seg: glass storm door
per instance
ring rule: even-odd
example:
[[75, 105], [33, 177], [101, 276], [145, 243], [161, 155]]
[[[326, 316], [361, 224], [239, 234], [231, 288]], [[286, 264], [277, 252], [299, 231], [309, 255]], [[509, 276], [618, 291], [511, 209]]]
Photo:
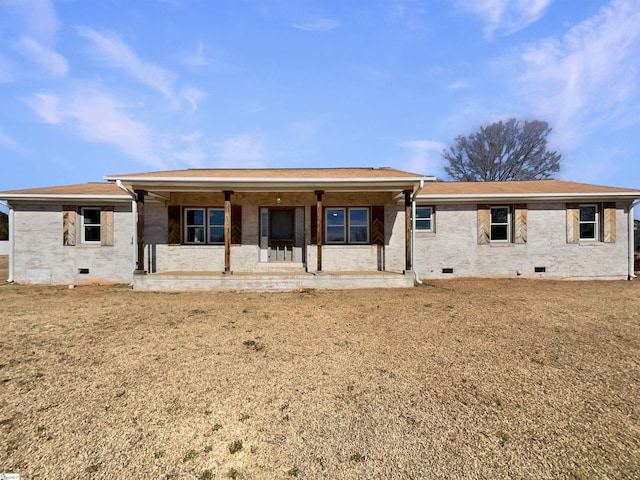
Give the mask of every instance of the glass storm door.
[[295, 240], [294, 219], [294, 209], [271, 209], [269, 212], [269, 261], [286, 262], [291, 262], [296, 261], [294, 247]]

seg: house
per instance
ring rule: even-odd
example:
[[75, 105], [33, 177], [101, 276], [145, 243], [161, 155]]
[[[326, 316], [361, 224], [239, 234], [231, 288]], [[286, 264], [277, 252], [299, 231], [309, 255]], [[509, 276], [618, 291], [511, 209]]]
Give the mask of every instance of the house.
[[640, 197], [639, 191], [555, 180], [486, 182], [436, 182], [427, 184], [416, 196], [417, 218], [430, 218], [428, 222], [417, 225], [415, 240], [416, 258], [415, 269], [420, 278], [438, 278], [455, 276], [508, 277], [523, 277], [593, 279], [597, 278], [620, 279], [633, 277], [633, 202]]
[[9, 280], [24, 283], [78, 284], [96, 282], [125, 282], [140, 290], [192, 289], [267, 290], [313, 288], [401, 287], [413, 285], [415, 280], [467, 276], [555, 278], [633, 278], [633, 202], [640, 197], [640, 191], [558, 181], [459, 183], [436, 182], [434, 178], [389, 168], [304, 168], [300, 169], [191, 169], [105, 176], [107, 182], [3, 192], [0, 196], [10, 204], [10, 245]]

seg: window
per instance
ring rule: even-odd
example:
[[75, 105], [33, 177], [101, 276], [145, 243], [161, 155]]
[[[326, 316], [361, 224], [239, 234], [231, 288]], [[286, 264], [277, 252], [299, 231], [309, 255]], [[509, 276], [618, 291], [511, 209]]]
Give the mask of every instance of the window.
[[511, 233], [510, 222], [511, 218], [510, 211], [510, 207], [506, 206], [499, 206], [490, 208], [490, 242], [509, 242]]
[[593, 204], [594, 205], [580, 205], [579, 210], [579, 236], [580, 240], [592, 240], [597, 241], [599, 229], [598, 226], [598, 210], [597, 205]]
[[224, 243], [224, 209], [209, 209], [209, 243]]
[[327, 208], [325, 211], [325, 242], [328, 244], [365, 244], [369, 243], [369, 233], [370, 225], [368, 208]]
[[190, 244], [224, 244], [224, 209], [220, 208], [185, 208], [185, 243]]
[[82, 243], [100, 243], [101, 239], [101, 207], [82, 207], [81, 211], [82, 217]]
[[417, 231], [433, 231], [433, 207], [416, 207], [415, 211], [416, 213], [415, 225]]
[[349, 214], [349, 243], [356, 243], [365, 244], [369, 242], [369, 212], [368, 208], [351, 208], [348, 210]]

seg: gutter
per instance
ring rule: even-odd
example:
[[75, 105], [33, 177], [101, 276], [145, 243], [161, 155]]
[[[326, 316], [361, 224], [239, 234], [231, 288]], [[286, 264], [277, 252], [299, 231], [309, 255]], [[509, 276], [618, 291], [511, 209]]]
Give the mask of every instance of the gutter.
[[184, 183], [189, 184], [198, 183], [223, 185], [232, 183], [243, 184], [261, 183], [270, 184], [276, 183], [289, 184], [295, 184], [295, 183], [316, 185], [317, 184], [334, 184], [353, 183], [357, 184], [368, 183], [373, 184], [384, 183], [393, 183], [404, 184], [417, 181], [417, 179], [434, 181], [436, 177], [418, 177], [420, 176], [408, 177], [337, 177], [333, 178], [327, 177], [237, 177], [166, 177], [153, 176], [151, 177], [139, 176], [123, 177], [111, 176], [105, 176], [103, 180], [110, 181], [120, 181], [124, 180], [128, 183], [142, 183], [161, 184]]
[[636, 200], [629, 205], [628, 212], [628, 280], [631, 280], [637, 278], [635, 274], [634, 261], [635, 252], [634, 237], [635, 237], [634, 230], [634, 207], [640, 204], [640, 200]]
[[424, 284], [420, 279], [416, 270], [415, 253], [415, 242], [416, 220], [416, 199], [419, 193], [423, 189], [425, 181], [421, 179], [419, 184], [419, 188], [414, 193], [412, 196], [412, 202], [411, 206], [412, 210], [412, 219], [411, 242], [412, 271], [414, 272], [415, 281], [420, 285]]
[[9, 209], [9, 215], [8, 219], [9, 223], [9, 248], [8, 271], [8, 277], [6, 280], [7, 283], [14, 283], [14, 278], [15, 272], [14, 270], [15, 264], [15, 213], [13, 207], [8, 203], [0, 201], [0, 205], [1, 204], [5, 206]]
[[491, 201], [569, 201], [580, 199], [588, 199], [592, 200], [613, 198], [622, 199], [633, 199], [637, 198], [637, 192], [601, 192], [579, 193], [551, 193], [537, 194], [533, 193], [525, 194], [516, 194], [512, 193], [504, 194], [440, 194], [419, 195], [418, 198], [423, 201], [435, 204], [452, 203], [471, 203]]
[[[116, 186], [125, 192], [131, 197], [132, 201], [132, 259], [134, 267], [132, 271], [135, 271], [137, 266], [137, 219], [138, 215], [137, 208], [137, 198], [134, 192], [132, 192], [123, 185], [121, 180], [116, 180]], [[133, 277], [132, 279], [131, 286], [133, 286]]]

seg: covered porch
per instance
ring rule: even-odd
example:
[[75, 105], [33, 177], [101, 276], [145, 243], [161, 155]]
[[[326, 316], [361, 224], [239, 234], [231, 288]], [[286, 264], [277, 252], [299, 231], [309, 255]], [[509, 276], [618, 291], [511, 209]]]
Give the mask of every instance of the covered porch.
[[133, 288], [147, 290], [291, 290], [309, 288], [344, 288], [403, 287], [414, 285], [412, 256], [411, 211], [413, 196], [424, 182], [424, 177], [391, 169], [359, 169], [194, 170], [105, 177], [130, 193], [136, 213], [135, 264]]

